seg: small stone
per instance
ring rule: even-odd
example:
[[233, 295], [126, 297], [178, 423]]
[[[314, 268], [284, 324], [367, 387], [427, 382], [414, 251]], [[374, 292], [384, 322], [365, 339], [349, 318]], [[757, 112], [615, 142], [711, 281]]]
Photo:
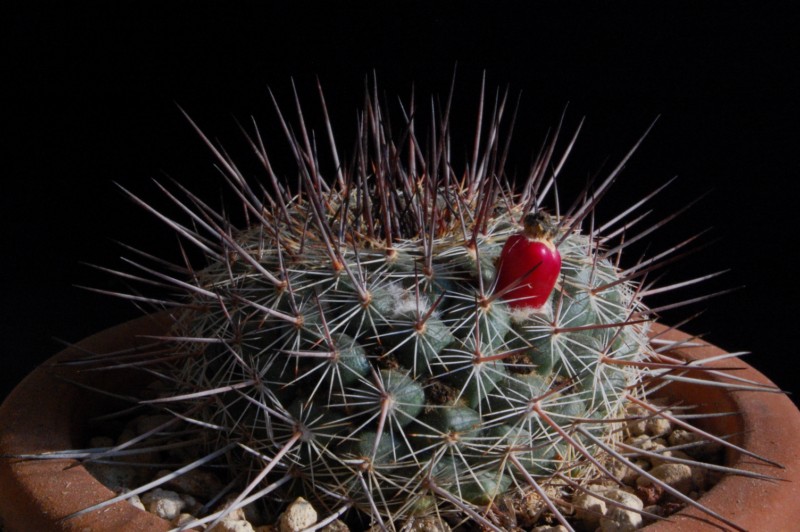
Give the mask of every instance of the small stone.
[[317, 520], [317, 512], [309, 502], [302, 497], [298, 497], [295, 501], [291, 503], [281, 515], [278, 521], [280, 532], [298, 532], [313, 525]]
[[[645, 426], [646, 433], [652, 436], [657, 437], [668, 434], [671, 430], [672, 426], [669, 420], [660, 416], [656, 416], [648, 419]], [[665, 412], [669, 414], [669, 411]]]
[[649, 413], [641, 407], [634, 405], [627, 408], [627, 415], [633, 418], [643, 418], [641, 419], [630, 419], [626, 424], [626, 428], [629, 434], [634, 437], [645, 434], [648, 419], [646, 417]]
[[[575, 512], [577, 518], [585, 524], [593, 528], [597, 526], [601, 518], [606, 514], [607, 510], [606, 503], [589, 492], [581, 491], [574, 496], [572, 502]], [[597, 492], [597, 488], [591, 491]]]
[[446, 523], [434, 516], [425, 516], [427, 517], [413, 518], [406, 523], [402, 530], [405, 532], [451, 532], [450, 526]]
[[[322, 528], [320, 532], [350, 532], [349, 527], [342, 521], [337, 519], [331, 523]], [[261, 532], [257, 530], [256, 532]]]
[[[688, 494], [692, 488], [692, 472], [690, 467], [684, 464], [670, 463], [666, 463], [658, 466], [649, 471], [649, 474], [665, 484], [684, 494]], [[650, 478], [642, 476], [637, 479], [637, 485], [642, 486], [647, 486], [653, 483]]]
[[650, 463], [652, 467], [664, 462], [662, 456], [667, 452], [667, 447], [661, 444], [653, 443], [648, 451], [661, 456], [647, 456], [646, 458]]
[[195, 516], [189, 513], [184, 513], [180, 514], [174, 519], [170, 522], [174, 526], [179, 527], [184, 524], [195, 520]]
[[638, 458], [634, 460], [633, 459], [633, 464], [643, 470], [646, 471], [650, 470], [652, 466], [650, 462], [647, 459], [643, 458]]
[[643, 520], [640, 512], [644, 506], [641, 499], [626, 491], [619, 489], [609, 489], [602, 495], [619, 503], [626, 507], [609, 506], [606, 516], [600, 519], [600, 530], [603, 532], [629, 532], [635, 530], [641, 526]]
[[718, 442], [705, 439], [702, 435], [689, 431], [681, 429], [676, 429], [669, 435], [669, 442], [671, 446], [689, 446], [684, 449], [686, 453], [694, 457], [705, 457], [713, 455], [720, 451], [722, 445]]
[[[141, 510], [146, 511], [146, 509], [139, 496], [135, 494], [127, 498], [127, 502], [133, 506]], [[130, 491], [126, 489], [119, 493], [122, 494]]]
[[630, 446], [638, 448], [644, 450], [649, 450], [653, 448], [654, 444], [652, 440], [649, 436], [643, 434], [638, 436], [632, 437], [625, 439], [624, 443]]
[[[524, 528], [531, 528], [538, 522], [545, 505], [543, 498], [534, 491], [530, 490], [518, 498], [512, 498], [512, 503], [513, 511], [516, 515], [517, 525]], [[554, 488], [548, 485], [544, 488], [547, 496], [557, 497], [557, 494], [550, 494]]]
[[651, 466], [654, 467], [665, 462], [664, 457], [669, 457], [671, 451], [668, 450], [669, 448], [659, 443], [653, 443], [653, 445], [648, 451], [658, 456], [649, 456], [644, 457], [649, 461]]
[[[614, 477], [624, 484], [630, 484], [634, 483], [639, 474], [634, 470], [621, 461], [615, 460], [610, 465], [608, 469]], [[649, 463], [647, 463], [648, 467]]]
[[645, 505], [655, 505], [661, 498], [664, 492], [663, 487], [657, 484], [641, 485], [637, 487], [635, 493], [641, 499]]
[[178, 493], [157, 488], [142, 495], [141, 499], [147, 510], [148, 511], [164, 519], [170, 521], [178, 517], [185, 505], [184, 501]]
[[[226, 519], [237, 520], [244, 520], [252, 523], [259, 524], [263, 524], [263, 519], [255, 503], [251, 503], [243, 507], [238, 508], [229, 512], [225, 516]], [[225, 498], [215, 509], [217, 512], [225, 510], [232, 505], [236, 498], [235, 494]]]
[[628, 433], [633, 437], [635, 437], [646, 434], [646, 429], [647, 421], [643, 419], [634, 420], [628, 421], [626, 426]]
[[697, 434], [683, 429], [675, 429], [669, 436], [668, 441], [671, 446], [677, 446], [688, 445], [693, 443], [701, 439]]
[[247, 520], [229, 519], [223, 519], [212, 528], [207, 530], [207, 532], [255, 532], [253, 527]]
[[687, 460], [691, 460], [692, 458], [684, 452], [680, 450], [667, 450], [661, 453], [661, 457], [651, 457], [651, 462], [654, 467], [666, 463], [676, 463], [673, 461], [669, 458], [675, 458]]

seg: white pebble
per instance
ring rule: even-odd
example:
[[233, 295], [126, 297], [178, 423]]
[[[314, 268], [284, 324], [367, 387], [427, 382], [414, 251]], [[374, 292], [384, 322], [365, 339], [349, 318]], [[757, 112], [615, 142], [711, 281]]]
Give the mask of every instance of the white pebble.
[[171, 491], [157, 488], [142, 495], [141, 499], [148, 511], [157, 515], [162, 518], [170, 521], [178, 517], [185, 505], [184, 501], [178, 493]]
[[289, 505], [279, 519], [279, 532], [298, 532], [313, 525], [317, 520], [317, 512], [309, 502], [301, 497], [299, 497]]
[[[349, 527], [342, 521], [337, 519], [331, 523], [322, 528], [320, 532], [350, 532]], [[259, 532], [258, 530], [255, 532]]]
[[207, 532], [256, 532], [253, 527], [248, 521], [236, 519], [223, 519], [212, 528], [207, 530]]
[[[228, 512], [225, 516], [226, 519], [237, 520], [244, 520], [249, 522], [258, 524], [263, 523], [264, 519], [260, 511], [255, 503], [252, 503]], [[231, 495], [222, 500], [224, 501], [215, 508], [215, 511], [221, 511], [225, 510], [232, 505], [237, 496]]]
[[617, 502], [625, 506], [627, 508], [609, 506], [606, 516], [600, 519], [600, 530], [603, 532], [630, 532], [635, 530], [641, 526], [643, 520], [640, 512], [643, 508], [643, 502], [636, 496], [620, 489], [609, 489], [603, 495], [608, 498]]
[[[127, 502], [133, 506], [141, 510], [146, 511], [146, 509], [139, 496], [135, 494], [127, 498]], [[121, 494], [122, 494], [130, 490], [122, 490]]]

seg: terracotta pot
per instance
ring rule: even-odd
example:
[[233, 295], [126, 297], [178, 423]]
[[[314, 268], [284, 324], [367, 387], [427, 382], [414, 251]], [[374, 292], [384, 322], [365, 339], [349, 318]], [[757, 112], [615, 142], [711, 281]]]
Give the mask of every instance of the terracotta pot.
[[[782, 479], [774, 482], [736, 476], [727, 476], [699, 500], [703, 505], [746, 529], [754, 532], [767, 531], [788, 531], [800, 529], [800, 412], [784, 394], [749, 391], [730, 391], [723, 388], [684, 383], [673, 382], [664, 391], [664, 395], [691, 405], [697, 405], [697, 413], [736, 412], [737, 415], [708, 418], [696, 425], [717, 435], [738, 435], [732, 441], [737, 445], [760, 456], [781, 464], [784, 468], [777, 468], [738, 453], [728, 452], [725, 465]], [[696, 532], [730, 528], [694, 508], [688, 508], [670, 518], [670, 522], [659, 522], [646, 527], [647, 532]], [[742, 360], [727, 360], [707, 362], [703, 367], [718, 368], [737, 368], [729, 373], [737, 377], [768, 385], [775, 386], [769, 379]], [[726, 353], [716, 346], [705, 346], [673, 350], [669, 355], [689, 361], [717, 357]], [[687, 334], [670, 330], [661, 337], [668, 340], [684, 340]], [[702, 371], [697, 371], [691, 376], [726, 381], [725, 378], [709, 376]], [[664, 326], [655, 325], [654, 333], [664, 331]]]
[[[63, 367], [53, 368], [51, 364], [84, 356], [89, 352], [101, 353], [136, 347], [148, 343], [140, 335], [164, 333], [169, 323], [162, 315], [143, 317], [100, 332], [61, 352], [33, 372], [16, 387], [0, 407], [0, 455], [45, 452], [85, 447], [88, 443], [86, 433], [86, 419], [113, 408], [113, 402], [104, 397], [100, 402], [96, 394], [57, 377], [62, 376], [115, 391], [134, 390], [137, 383], [130, 380], [131, 372], [76, 372]], [[0, 457], [0, 518], [6, 532], [51, 531], [164, 531], [172, 528], [166, 521], [122, 501], [96, 512], [63, 522], [59, 520], [81, 509], [113, 497], [114, 493], [94, 479], [83, 466], [66, 469], [75, 462], [71, 460], [19, 461]]]
[[[784, 470], [729, 453], [728, 465], [777, 477], [790, 482], [771, 482], [731, 476], [726, 477], [702, 498], [702, 504], [749, 530], [789, 531], [797, 529], [800, 519], [800, 412], [784, 395], [759, 392], [731, 392], [720, 388], [672, 383], [665, 392], [672, 398], [696, 405], [704, 412], [739, 412], [735, 415], [706, 419], [703, 428], [719, 434], [738, 434], [737, 445], [784, 465]], [[113, 406], [107, 400], [97, 401], [96, 395], [57, 378], [56, 373], [89, 384], [95, 383], [122, 393], [137, 386], [126, 372], [78, 373], [61, 367], [54, 371], [51, 362], [68, 360], [83, 355], [85, 351], [104, 352], [141, 346], [148, 342], [140, 336], [164, 333], [169, 323], [162, 315], [143, 317], [99, 333], [60, 353], [21, 382], [0, 408], [0, 455], [53, 451], [86, 446], [86, 419]], [[98, 482], [81, 466], [65, 469], [74, 461], [20, 461], [0, 457], [0, 516], [7, 532], [26, 531], [159, 531], [171, 528], [167, 522], [122, 502], [93, 513], [63, 522], [59, 520], [73, 512], [112, 497], [113, 493]], [[645, 529], [649, 532], [720, 530], [724, 526], [695, 509], [687, 509], [664, 522], [654, 524]], [[711, 362], [712, 367], [738, 367], [735, 375], [766, 384], [770, 381], [743, 361]], [[719, 356], [724, 351], [712, 346], [674, 350], [671, 355], [688, 360]], [[664, 338], [675, 339], [682, 337], [680, 332], [669, 332]]]

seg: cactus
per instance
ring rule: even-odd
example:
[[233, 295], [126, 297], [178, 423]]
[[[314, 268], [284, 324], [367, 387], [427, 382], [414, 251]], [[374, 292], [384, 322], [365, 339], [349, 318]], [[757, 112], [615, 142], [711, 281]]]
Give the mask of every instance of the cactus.
[[[322, 99], [331, 163], [321, 163], [322, 151], [301, 117], [295, 126], [276, 108], [298, 168], [294, 190], [277, 176], [259, 133], [246, 136], [268, 177], [258, 186], [245, 179], [232, 161], [197, 130], [218, 158], [227, 181], [243, 204], [248, 223], [239, 228], [186, 189], [164, 191], [188, 219], [188, 224], [156, 211], [137, 196], [130, 195], [205, 254], [204, 266], [172, 266], [177, 273], [138, 264], [143, 275], [124, 274], [178, 292], [167, 301], [175, 326], [150, 359], [172, 392], [150, 403], [177, 415], [197, 432], [203, 451], [186, 469], [210, 464], [224, 454], [231, 479], [240, 482], [233, 508], [259, 499], [277, 512], [286, 501], [301, 495], [331, 519], [359, 512], [367, 522], [392, 531], [414, 518], [470, 519], [491, 530], [503, 530], [502, 501], [509, 496], [534, 491], [543, 496], [551, 486], [580, 486], [609, 473], [608, 458], [631, 400], [641, 400], [645, 383], [653, 374], [648, 328], [653, 315], [641, 298], [641, 281], [670, 254], [659, 254], [623, 268], [618, 254], [632, 239], [628, 225], [645, 201], [638, 201], [624, 216], [601, 226], [593, 210], [634, 150], [603, 180], [566, 211], [554, 200], [556, 178], [575, 139], [557, 156], [558, 136], [544, 149], [521, 186], [514, 187], [503, 172], [508, 147], [500, 140], [510, 128], [506, 96], [499, 98], [487, 122], [482, 94], [474, 149], [460, 169], [451, 159], [449, 107], [434, 115], [429, 142], [422, 142], [415, 128], [414, 104], [401, 109], [405, 118], [398, 130], [391, 129], [387, 110], [373, 93], [367, 95], [352, 156], [340, 155]], [[510, 243], [538, 238], [536, 253], [513, 251]], [[567, 522], [553, 501], [545, 497], [557, 520]], [[166, 304], [144, 295], [129, 295], [133, 300]], [[222, 518], [214, 513], [188, 527]]]

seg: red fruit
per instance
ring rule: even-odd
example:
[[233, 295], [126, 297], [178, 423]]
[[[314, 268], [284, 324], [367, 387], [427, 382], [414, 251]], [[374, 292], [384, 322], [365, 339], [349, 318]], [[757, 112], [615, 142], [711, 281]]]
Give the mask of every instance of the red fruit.
[[520, 233], [510, 236], [506, 242], [499, 258], [497, 279], [495, 293], [499, 293], [511, 308], [540, 308], [545, 304], [557, 281], [561, 267], [561, 256], [551, 240], [554, 230], [546, 213], [526, 215], [524, 230]]

